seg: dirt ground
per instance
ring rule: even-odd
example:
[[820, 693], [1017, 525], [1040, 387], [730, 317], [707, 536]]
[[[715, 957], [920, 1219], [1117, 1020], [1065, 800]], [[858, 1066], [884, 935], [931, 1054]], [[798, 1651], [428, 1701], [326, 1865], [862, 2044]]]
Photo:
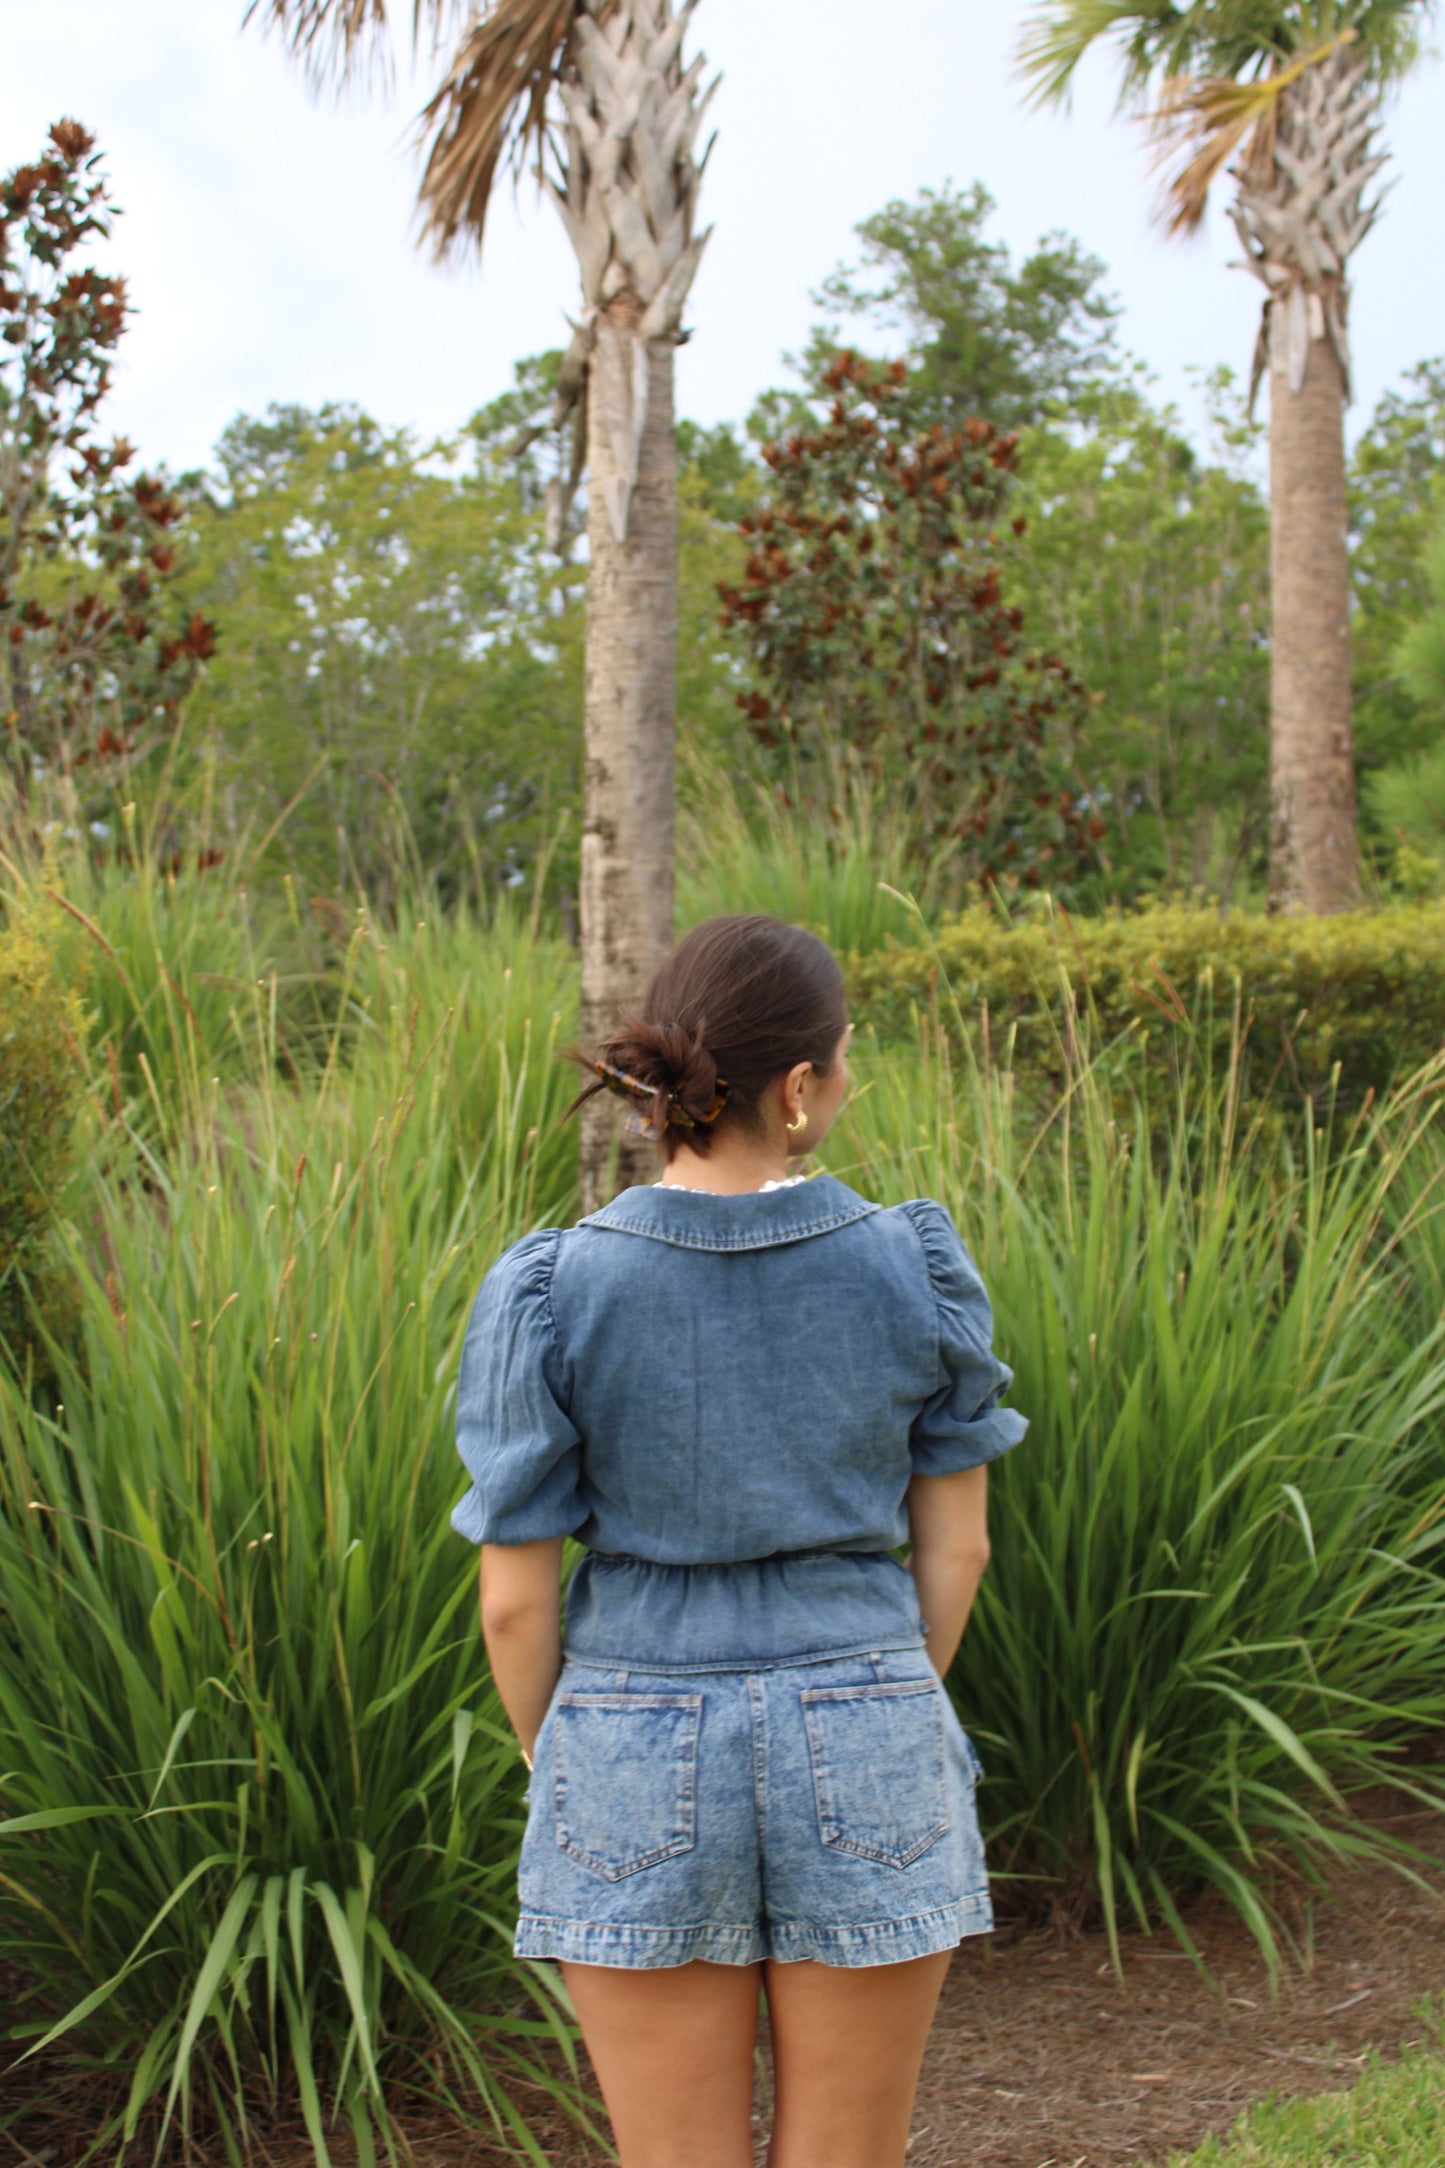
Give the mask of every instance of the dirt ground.
[[[1208, 1979], [1166, 1938], [1129, 1937], [1123, 1943], [1123, 1981], [1115, 1977], [1102, 1939], [1008, 1932], [965, 1945], [955, 1960], [926, 2059], [908, 2160], [911, 2168], [1111, 2168], [1153, 2163], [1230, 2125], [1244, 2107], [1267, 2094], [1306, 2094], [1348, 2086], [1370, 2056], [1432, 2035], [1418, 2013], [1423, 1999], [1445, 1993], [1445, 1866], [1427, 1890], [1378, 1868], [1354, 1870], [1323, 1899], [1292, 1898], [1289, 1909], [1300, 1950], [1272, 1999], [1267, 1972], [1248, 1934], [1219, 1906], [1197, 1908], [1188, 1922], [1210, 1970]], [[29, 2098], [9, 2134], [0, 2131], [0, 2158], [36, 2168], [67, 2168], [81, 2149], [75, 2100]], [[416, 2168], [501, 2168], [506, 2157], [457, 2134], [418, 2126], [409, 2133]], [[541, 2116], [535, 2128], [554, 2168], [597, 2168], [606, 2156]], [[257, 2168], [303, 2168], [310, 2155], [291, 2133], [275, 2132], [256, 2155]], [[1439, 1842], [1439, 1825], [1398, 1815], [1392, 1825], [1421, 1845]], [[766, 2052], [759, 2057], [759, 2160], [765, 2140], [768, 2074]], [[0, 2076], [0, 2121], [9, 2121], [24, 2096]], [[214, 2162], [192, 2156], [194, 2168], [221, 2168], [219, 2149]]]

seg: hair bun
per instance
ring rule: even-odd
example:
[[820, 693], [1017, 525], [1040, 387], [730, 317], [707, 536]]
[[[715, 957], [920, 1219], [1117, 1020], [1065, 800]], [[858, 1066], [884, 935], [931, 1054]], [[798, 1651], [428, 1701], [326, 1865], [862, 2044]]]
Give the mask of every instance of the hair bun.
[[734, 914], [706, 920], [683, 937], [656, 970], [638, 1009], [628, 1013], [596, 1052], [574, 1050], [571, 1057], [594, 1076], [570, 1111], [605, 1089], [629, 1104], [628, 1125], [662, 1144], [670, 1157], [684, 1142], [692, 1152], [707, 1154], [725, 1117], [725, 1133], [766, 1127], [761, 1108], [769, 1087], [801, 1063], [820, 1076], [832, 1073], [845, 1040], [849, 1014], [842, 972], [827, 945], [809, 931], [760, 914]]
[[652, 1118], [659, 1137], [668, 1125], [682, 1131], [688, 1125], [675, 1121], [675, 1109], [679, 1107], [695, 1121], [708, 1119], [718, 1093], [718, 1067], [700, 1031], [691, 1031], [682, 1025], [652, 1023], [630, 1014], [603, 1051], [605, 1059], [655, 1088], [658, 1099]]

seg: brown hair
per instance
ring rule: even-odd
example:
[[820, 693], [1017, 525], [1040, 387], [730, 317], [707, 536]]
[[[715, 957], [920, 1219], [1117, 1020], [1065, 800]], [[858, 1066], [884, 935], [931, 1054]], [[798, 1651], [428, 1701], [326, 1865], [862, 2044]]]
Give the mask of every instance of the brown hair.
[[[761, 914], [717, 916], [696, 926], [670, 950], [649, 985], [639, 1013], [624, 1015], [618, 1028], [597, 1050], [598, 1058], [653, 1089], [653, 1103], [641, 1106], [669, 1157], [684, 1139], [699, 1154], [708, 1151], [714, 1130], [708, 1118], [723, 1085], [727, 1092], [723, 1119], [756, 1126], [760, 1101], [769, 1083], [803, 1061], [824, 1075], [831, 1069], [849, 1019], [841, 969], [828, 945], [806, 930]], [[583, 1092], [577, 1104], [605, 1087], [599, 1082]]]

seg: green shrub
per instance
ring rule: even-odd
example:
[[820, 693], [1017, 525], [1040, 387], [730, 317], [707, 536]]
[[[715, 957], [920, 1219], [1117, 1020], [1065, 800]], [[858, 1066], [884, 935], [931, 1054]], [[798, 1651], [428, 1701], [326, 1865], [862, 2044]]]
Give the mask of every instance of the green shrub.
[[1243, 1049], [1250, 1094], [1285, 1097], [1328, 1090], [1337, 1064], [1344, 1094], [1356, 1100], [1430, 1059], [1445, 1042], [1445, 905], [1400, 904], [1328, 918], [1285, 918], [1168, 904], [1102, 918], [1038, 917], [1012, 925], [980, 908], [944, 925], [930, 944], [851, 957], [847, 970], [855, 1013], [887, 1038], [907, 1035], [916, 1010], [932, 1008], [951, 1029], [964, 1020], [979, 1045], [986, 1010], [989, 1049], [997, 1060], [1013, 1041], [1012, 1066], [1024, 1075], [1062, 1082], [1075, 1018], [1092, 1014], [1095, 1045], [1141, 1045], [1147, 1062], [1171, 1074], [1190, 1042], [1202, 1043], [1216, 1069], [1224, 1072]]
[[55, 1256], [52, 1236], [55, 1208], [73, 1163], [75, 1121], [81, 1094], [82, 1009], [74, 991], [62, 982], [41, 913], [15, 913], [0, 934], [0, 1356], [35, 1374], [48, 1374], [45, 1337], [65, 1335], [74, 1322], [73, 1282]]

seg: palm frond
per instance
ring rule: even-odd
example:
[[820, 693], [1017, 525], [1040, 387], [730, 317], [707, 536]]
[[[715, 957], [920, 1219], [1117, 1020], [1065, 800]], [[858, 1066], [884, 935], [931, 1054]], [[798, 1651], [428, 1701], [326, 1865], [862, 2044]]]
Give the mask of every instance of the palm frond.
[[[428, 149], [419, 195], [424, 229], [440, 258], [451, 250], [459, 236], [479, 249], [498, 165], [509, 152], [519, 165], [530, 145], [541, 158], [547, 138], [550, 94], [565, 63], [583, 0], [499, 0], [467, 28], [444, 80], [420, 117], [420, 134]], [[594, 16], [612, 12], [593, 5]]]
[[1035, 0], [1017, 48], [1018, 64], [1035, 105], [1067, 101], [1075, 69], [1091, 46], [1108, 40], [1121, 57], [1119, 101], [1122, 108], [1142, 108], [1153, 85], [1183, 77], [1252, 80], [1323, 45], [1348, 28], [1370, 52], [1375, 73], [1384, 80], [1400, 77], [1420, 53], [1424, 28], [1437, 12], [1437, 0]]
[[1075, 72], [1090, 48], [1098, 42], [1117, 35], [1141, 10], [1129, 0], [1041, 0], [1026, 18], [1016, 49], [1017, 70], [1029, 86], [1029, 104], [1038, 106], [1068, 102]]
[[1015, 52], [1019, 72], [1030, 86], [1029, 102], [1036, 106], [1068, 102], [1076, 69], [1091, 47], [1110, 39], [1124, 50], [1119, 94], [1121, 107], [1139, 98], [1159, 65], [1182, 66], [1185, 55], [1178, 42], [1186, 27], [1173, 0], [1038, 0], [1026, 21]]
[[[328, 82], [342, 88], [373, 64], [383, 64], [391, 28], [387, 0], [248, 0], [242, 19], [243, 29], [258, 19], [263, 33], [275, 32], [316, 88]], [[433, 39], [439, 38], [450, 18], [463, 12], [464, 0], [411, 0], [412, 42], [420, 44], [424, 28], [429, 28]]]
[[1161, 165], [1180, 153], [1186, 160], [1167, 182], [1162, 213], [1170, 235], [1195, 231], [1203, 220], [1212, 184], [1242, 148], [1247, 172], [1262, 179], [1272, 170], [1276, 122], [1282, 96], [1310, 69], [1357, 39], [1357, 29], [1348, 27], [1282, 65], [1242, 80], [1226, 76], [1178, 77], [1165, 83], [1149, 124], [1157, 142], [1156, 159]]

